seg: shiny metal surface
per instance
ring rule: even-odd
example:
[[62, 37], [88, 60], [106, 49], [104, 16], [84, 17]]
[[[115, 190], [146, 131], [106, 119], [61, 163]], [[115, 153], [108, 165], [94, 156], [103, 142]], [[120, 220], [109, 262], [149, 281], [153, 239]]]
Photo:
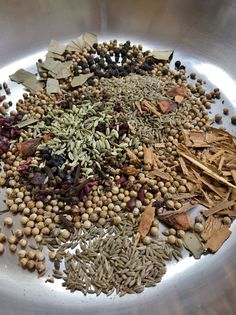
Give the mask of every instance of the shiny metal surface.
[[[236, 68], [235, 64], [236, 44], [236, 2], [232, 0], [201, 0], [197, 1], [191, 0], [122, 0], [116, 1], [106, 0], [23, 0], [0, 0], [0, 82], [7, 79], [9, 74], [21, 67], [31, 68], [36, 58], [44, 56], [41, 51], [47, 48], [50, 39], [67, 40], [85, 31], [94, 31], [103, 39], [115, 38], [122, 39], [130, 39], [134, 42], [144, 44], [148, 47], [175, 49], [175, 61], [179, 58], [185, 61], [189, 74], [192, 70], [210, 82], [210, 86], [218, 86], [223, 93], [225, 104], [229, 106], [231, 115], [234, 110], [236, 99]], [[217, 254], [204, 257], [199, 261], [187, 257], [179, 263], [170, 266], [162, 282], [154, 288], [146, 289], [141, 295], [120, 297], [115, 296], [109, 297], [102, 296], [97, 298], [92, 296], [85, 297], [79, 293], [72, 294], [64, 290], [60, 284], [45, 284], [43, 279], [36, 279], [35, 275], [19, 269], [16, 257], [8, 253], [0, 258], [0, 315], [42, 315], [81, 314], [138, 315], [144, 314], [177, 315], [220, 315], [236, 315], [236, 261], [235, 257], [236, 231], [234, 225], [231, 237]], [[13, 99], [19, 97], [22, 92], [15, 84], [11, 83], [13, 90]], [[223, 122], [229, 126], [229, 117]]]

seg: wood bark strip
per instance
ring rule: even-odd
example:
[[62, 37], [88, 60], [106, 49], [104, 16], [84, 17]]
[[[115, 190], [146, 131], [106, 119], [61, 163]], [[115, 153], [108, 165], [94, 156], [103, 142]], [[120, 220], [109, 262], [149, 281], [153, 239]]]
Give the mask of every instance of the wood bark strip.
[[205, 241], [206, 241], [218, 230], [219, 230], [222, 224], [220, 220], [216, 218], [211, 215], [211, 216], [208, 217], [204, 225], [204, 229], [202, 233], [201, 234], [202, 239]]
[[235, 201], [233, 200], [229, 201], [225, 200], [224, 201], [217, 204], [213, 207], [207, 210], [203, 211], [203, 215], [206, 217], [210, 217], [209, 216], [214, 214], [222, 210], [229, 208], [235, 204]]
[[228, 239], [232, 232], [230, 231], [228, 226], [223, 226], [222, 228], [215, 232], [207, 242], [206, 244], [206, 248], [213, 252], [217, 252], [226, 240]]
[[236, 186], [227, 181], [227, 180], [210, 169], [209, 166], [204, 165], [200, 160], [191, 154], [185, 152], [185, 148], [184, 147], [180, 145], [178, 149], [177, 148], [178, 153], [184, 157], [195, 165], [201, 169], [207, 174], [211, 177], [233, 188], [236, 188]]

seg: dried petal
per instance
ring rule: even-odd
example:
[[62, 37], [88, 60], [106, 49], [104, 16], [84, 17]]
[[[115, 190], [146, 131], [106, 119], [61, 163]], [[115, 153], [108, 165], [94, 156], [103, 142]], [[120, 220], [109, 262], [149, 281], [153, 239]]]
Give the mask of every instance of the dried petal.
[[126, 149], [126, 152], [131, 161], [131, 163], [135, 164], [139, 164], [141, 163], [140, 159], [136, 156], [137, 155], [130, 150], [131, 149]]
[[185, 231], [188, 230], [192, 229], [191, 217], [186, 213], [178, 213], [176, 214], [174, 213], [170, 215], [168, 213], [165, 217], [164, 215], [160, 216], [159, 217], [160, 220], [166, 224], [176, 229], [181, 229]]
[[124, 167], [121, 169], [121, 173], [128, 175], [135, 175], [139, 172], [138, 171], [134, 166], [127, 166], [129, 167]]
[[40, 140], [41, 139], [37, 138], [35, 139], [30, 139], [25, 141], [21, 143], [17, 143], [17, 147], [20, 153], [23, 157], [28, 157], [33, 155], [37, 149], [38, 144], [39, 146]]
[[35, 173], [32, 179], [31, 178], [31, 183], [34, 185], [43, 185], [45, 181], [46, 177], [44, 174], [40, 173]]
[[135, 208], [136, 204], [136, 199], [135, 198], [131, 198], [127, 203], [127, 207], [132, 210], [133, 209]]
[[166, 94], [171, 97], [174, 97], [178, 95], [181, 96], [185, 97], [187, 94], [186, 88], [182, 86], [183, 87], [179, 87], [173, 88], [168, 91], [167, 92]]
[[173, 101], [163, 100], [161, 101], [159, 101], [158, 104], [160, 109], [163, 114], [165, 113], [169, 113], [175, 111], [178, 105], [176, 102]]
[[143, 187], [142, 186], [139, 190], [137, 195], [137, 199], [141, 201], [143, 204], [145, 197], [145, 192]]
[[53, 134], [51, 133], [47, 134], [46, 134], [42, 136], [42, 140], [46, 143], [53, 138]]

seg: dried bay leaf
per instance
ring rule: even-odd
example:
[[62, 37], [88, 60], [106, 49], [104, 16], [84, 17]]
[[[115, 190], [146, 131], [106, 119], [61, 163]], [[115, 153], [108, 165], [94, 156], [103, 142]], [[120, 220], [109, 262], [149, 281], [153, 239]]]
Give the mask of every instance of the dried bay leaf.
[[61, 63], [60, 61], [56, 60], [55, 60], [52, 58], [46, 57], [45, 61], [41, 63], [40, 62], [40, 67], [49, 71], [55, 75], [56, 75], [58, 71], [57, 69], [58, 67]]
[[79, 51], [79, 52], [83, 50], [72, 41], [66, 46], [66, 50], [68, 50], [70, 52], [74, 52]]
[[89, 78], [93, 76], [93, 73], [90, 73], [86, 74], [82, 74], [78, 76], [75, 76], [72, 81], [71, 84], [72, 87], [75, 87], [83, 85]]
[[51, 78], [48, 78], [47, 81], [46, 89], [47, 93], [51, 94], [54, 93], [59, 93], [61, 92], [59, 84], [59, 81], [55, 79]]
[[44, 85], [43, 82], [38, 81], [40, 80], [37, 80], [35, 76], [34, 77], [26, 79], [22, 84], [26, 87], [25, 88], [29, 90], [30, 92], [35, 93], [38, 91], [42, 90]]
[[65, 62], [60, 64], [57, 68], [57, 72], [55, 78], [58, 79], [65, 79], [69, 77], [72, 73], [70, 68], [72, 64], [72, 62], [71, 61], [67, 61]]
[[205, 251], [206, 250], [202, 242], [201, 243], [199, 236], [194, 233], [190, 232], [186, 232], [183, 239], [185, 248], [191, 252], [195, 259], [200, 259], [201, 256]]
[[62, 56], [58, 54], [52, 52], [49, 52], [46, 54], [46, 58], [52, 58], [57, 60], [64, 61], [65, 60], [64, 56]]
[[49, 44], [48, 51], [49, 52], [55, 53], [56, 54], [61, 55], [65, 52], [66, 46], [55, 40], [51, 40]]
[[226, 240], [228, 239], [232, 232], [230, 231], [228, 226], [224, 225], [224, 226], [215, 232], [208, 240], [206, 244], [207, 249], [208, 249], [212, 252], [217, 252]]
[[147, 206], [146, 206], [141, 216], [141, 219], [139, 224], [138, 231], [142, 237], [144, 237], [148, 234], [155, 216], [155, 208], [150, 204]]
[[9, 76], [11, 80], [16, 82], [18, 83], [22, 83], [26, 80], [29, 79], [34, 78], [36, 79], [35, 75], [32, 73], [23, 69], [20, 69], [18, 70], [13, 74]]
[[157, 51], [155, 50], [151, 52], [151, 55], [156, 59], [162, 61], [171, 61], [171, 60], [173, 56], [174, 51], [173, 50], [169, 50]]
[[89, 47], [91, 47], [96, 43], [98, 43], [97, 35], [93, 33], [89, 32], [87, 32], [83, 34], [83, 38], [86, 43]]

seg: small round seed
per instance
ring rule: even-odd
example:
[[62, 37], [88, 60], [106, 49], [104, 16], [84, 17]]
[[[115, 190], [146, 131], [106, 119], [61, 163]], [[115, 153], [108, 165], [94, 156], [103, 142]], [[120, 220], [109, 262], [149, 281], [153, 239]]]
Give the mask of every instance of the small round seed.
[[6, 237], [4, 233], [2, 232], [0, 232], [0, 242], [5, 242], [6, 241]]
[[168, 243], [172, 245], [174, 245], [176, 241], [176, 237], [173, 235], [169, 235], [167, 239]]
[[201, 233], [202, 232], [204, 228], [203, 224], [199, 223], [195, 223], [194, 226], [194, 231], [198, 233]]
[[0, 245], [0, 255], [2, 255], [3, 254], [5, 249], [3, 244], [1, 242]]
[[176, 235], [176, 230], [174, 228], [170, 228], [169, 231], [169, 235]]
[[13, 221], [11, 217], [5, 217], [3, 222], [5, 223], [3, 224], [9, 227], [11, 227], [13, 225]]
[[178, 230], [177, 233], [177, 237], [182, 238], [185, 236], [185, 231], [183, 230]]
[[223, 223], [227, 225], [230, 225], [231, 223], [231, 219], [227, 216], [223, 218]]

